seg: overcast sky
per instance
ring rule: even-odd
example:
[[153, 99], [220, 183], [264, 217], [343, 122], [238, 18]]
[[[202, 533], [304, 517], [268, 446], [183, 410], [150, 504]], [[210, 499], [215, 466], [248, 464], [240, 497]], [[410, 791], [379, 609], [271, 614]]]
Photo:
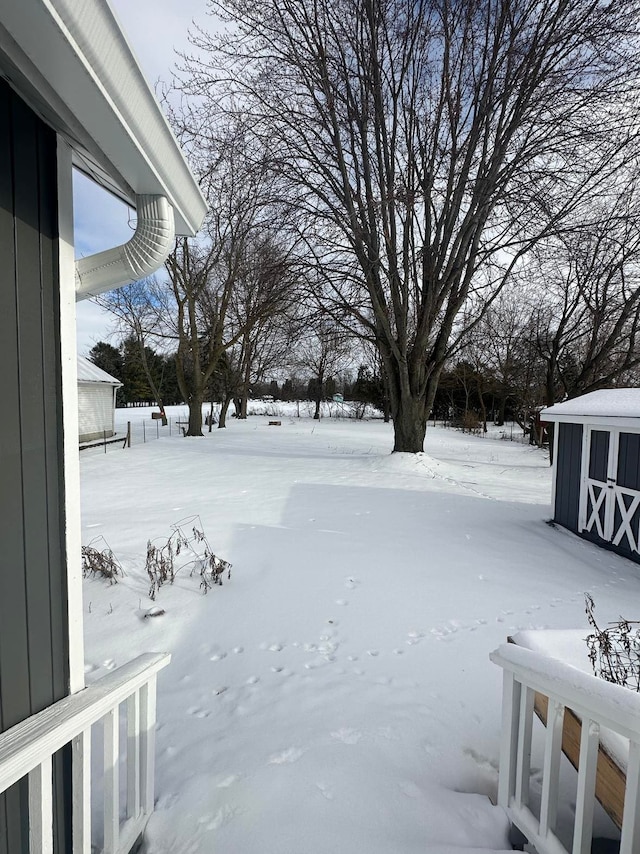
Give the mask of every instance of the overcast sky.
[[[201, 25], [208, 25], [207, 0], [108, 0], [152, 89], [159, 81], [169, 82], [172, 68], [176, 61], [175, 50], [188, 50], [188, 31], [194, 21]], [[93, 188], [91, 182], [77, 174], [74, 180], [75, 234], [77, 255], [84, 256], [122, 243], [131, 238], [132, 230], [130, 224], [131, 211], [107, 193]], [[78, 353], [85, 355], [98, 340], [108, 340], [113, 326], [110, 316], [86, 300], [77, 304]]]

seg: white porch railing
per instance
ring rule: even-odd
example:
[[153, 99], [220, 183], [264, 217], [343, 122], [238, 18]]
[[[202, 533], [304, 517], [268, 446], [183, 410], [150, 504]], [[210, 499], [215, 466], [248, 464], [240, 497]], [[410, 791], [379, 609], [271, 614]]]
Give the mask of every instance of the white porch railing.
[[[72, 854], [91, 854], [91, 727], [102, 720], [104, 729], [104, 854], [128, 854], [145, 827], [154, 807], [154, 782], [156, 687], [157, 672], [170, 663], [169, 654], [144, 654], [100, 679], [80, 692], [63, 699], [0, 735], [0, 794], [21, 778], [28, 776], [29, 800], [29, 837], [31, 854], [53, 854], [52, 756], [67, 744], [72, 744]], [[126, 772], [126, 820], [120, 824], [120, 791], [119, 706], [126, 702], [127, 719]]]
[[[620, 854], [638, 854], [640, 850], [640, 695], [624, 687], [612, 684], [534, 651], [506, 643], [490, 655], [491, 660], [503, 668], [504, 674], [498, 803], [505, 808], [511, 821], [520, 829], [539, 854], [569, 854], [555, 833], [559, 790], [559, 778], [564, 714], [565, 708], [570, 709], [582, 720], [576, 806], [571, 854], [590, 854], [600, 730], [606, 728], [629, 739], [629, 749], [621, 837]], [[530, 809], [530, 764], [534, 698], [536, 691], [549, 698], [544, 750], [542, 791], [539, 816]]]

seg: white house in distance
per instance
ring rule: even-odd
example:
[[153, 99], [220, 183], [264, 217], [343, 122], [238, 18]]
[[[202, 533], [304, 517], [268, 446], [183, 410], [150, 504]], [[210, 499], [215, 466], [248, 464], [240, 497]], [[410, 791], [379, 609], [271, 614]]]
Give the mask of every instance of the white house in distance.
[[79, 443], [83, 443], [113, 436], [115, 432], [114, 420], [117, 389], [121, 387], [122, 383], [84, 357], [78, 356], [77, 361], [78, 383], [78, 403]]
[[[174, 235], [195, 236], [206, 214], [206, 202], [106, 0], [13, 0], [0, 3], [0, 344], [5, 412], [0, 426], [0, 854], [89, 854], [93, 851], [128, 854], [141, 837], [154, 805], [153, 779], [156, 676], [170, 661], [163, 653], [146, 653], [85, 688], [84, 669], [78, 427], [78, 381], [75, 318], [75, 301], [145, 277], [160, 268], [174, 245]], [[137, 228], [129, 243], [75, 261], [72, 177], [74, 166], [136, 210]], [[103, 834], [92, 835], [91, 768], [92, 727], [102, 729], [102, 770], [104, 797], [98, 805]], [[120, 712], [126, 713], [126, 751], [121, 745]]]

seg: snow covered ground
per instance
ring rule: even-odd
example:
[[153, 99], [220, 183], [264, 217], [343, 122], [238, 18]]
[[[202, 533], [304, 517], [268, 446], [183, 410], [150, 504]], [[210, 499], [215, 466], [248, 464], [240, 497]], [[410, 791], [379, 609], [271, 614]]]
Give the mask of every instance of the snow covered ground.
[[[619, 616], [639, 617], [640, 567], [549, 525], [550, 475], [547, 453], [519, 444], [429, 426], [424, 455], [391, 454], [392, 428], [380, 422], [282, 417], [281, 427], [268, 426], [268, 416], [255, 416], [199, 438], [165, 438], [129, 449], [82, 452], [83, 543], [101, 534], [125, 567], [126, 576], [113, 586], [95, 578], [85, 581], [86, 670], [89, 681], [145, 651], [171, 651], [173, 664], [159, 675], [156, 810], [147, 830], [147, 854], [418, 854], [465, 854], [508, 850], [504, 814], [485, 797], [496, 795], [502, 672], [489, 662], [488, 653], [519, 629], [586, 628], [583, 592], [592, 592], [600, 624]], [[203, 596], [186, 569], [151, 602], [144, 567], [147, 540], [171, 533], [170, 525], [197, 513], [214, 552], [233, 563], [232, 578]], [[150, 417], [149, 410], [125, 410], [118, 419]], [[152, 619], [143, 618], [154, 604], [166, 612]]]

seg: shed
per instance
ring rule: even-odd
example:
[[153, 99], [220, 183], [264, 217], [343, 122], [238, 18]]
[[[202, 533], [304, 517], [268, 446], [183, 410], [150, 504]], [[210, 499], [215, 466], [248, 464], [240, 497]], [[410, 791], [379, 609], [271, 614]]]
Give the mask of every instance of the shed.
[[85, 358], [78, 356], [77, 360], [78, 382], [78, 403], [79, 443], [89, 442], [104, 437], [108, 438], [114, 435], [115, 430], [114, 419], [117, 389], [123, 386], [121, 382]]
[[640, 563], [640, 388], [620, 388], [596, 391], [544, 409], [540, 420], [555, 423], [552, 492], [553, 521], [578, 534]]
[[[146, 276], [161, 266], [174, 244], [174, 234], [194, 236], [207, 210], [204, 198], [106, 0], [22, 0], [0, 4], [0, 255], [3, 264], [0, 285], [0, 361], [3, 367], [3, 417], [0, 427], [0, 829], [0, 853], [21, 854], [38, 851], [78, 854], [91, 850], [91, 725], [104, 720], [104, 769], [103, 850], [127, 853], [136, 843], [153, 808], [153, 742], [156, 674], [169, 657], [147, 655], [110, 673], [107, 682], [85, 688], [84, 671], [75, 301]], [[72, 195], [73, 165], [137, 210], [137, 228], [129, 243], [75, 261]], [[119, 748], [119, 705], [126, 705], [130, 738], [125, 752]], [[127, 782], [126, 822], [120, 821], [119, 784], [121, 770]]]

